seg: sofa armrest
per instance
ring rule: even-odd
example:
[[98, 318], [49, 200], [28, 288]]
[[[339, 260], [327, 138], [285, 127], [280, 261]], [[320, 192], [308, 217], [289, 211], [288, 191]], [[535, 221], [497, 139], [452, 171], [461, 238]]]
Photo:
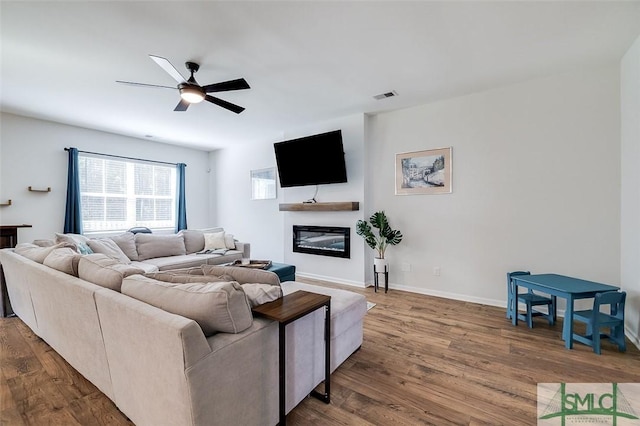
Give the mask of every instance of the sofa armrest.
[[235, 244], [236, 246], [236, 250], [240, 251], [243, 253], [242, 257], [245, 258], [250, 259], [250, 243], [236, 241]]

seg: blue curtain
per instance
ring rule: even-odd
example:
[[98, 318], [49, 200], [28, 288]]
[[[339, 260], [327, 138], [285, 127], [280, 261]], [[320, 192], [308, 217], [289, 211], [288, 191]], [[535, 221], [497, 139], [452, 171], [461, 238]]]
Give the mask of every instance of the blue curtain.
[[67, 188], [66, 207], [64, 229], [64, 233], [69, 233], [82, 234], [82, 223], [81, 206], [78, 161], [78, 148], [68, 148], [68, 173]]
[[177, 169], [177, 211], [176, 232], [179, 232], [180, 230], [187, 229], [186, 204], [185, 199], [185, 174], [186, 164], [182, 163], [179, 163], [176, 165]]

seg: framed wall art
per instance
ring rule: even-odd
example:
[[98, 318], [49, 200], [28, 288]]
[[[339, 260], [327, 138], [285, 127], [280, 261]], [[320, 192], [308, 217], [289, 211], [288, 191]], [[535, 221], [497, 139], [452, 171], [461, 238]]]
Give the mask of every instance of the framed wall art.
[[255, 170], [251, 170], [251, 199], [253, 200], [276, 199], [276, 172], [274, 167], [270, 168]]
[[410, 152], [396, 154], [396, 195], [431, 194], [443, 194], [452, 192], [452, 163], [451, 159], [452, 147]]

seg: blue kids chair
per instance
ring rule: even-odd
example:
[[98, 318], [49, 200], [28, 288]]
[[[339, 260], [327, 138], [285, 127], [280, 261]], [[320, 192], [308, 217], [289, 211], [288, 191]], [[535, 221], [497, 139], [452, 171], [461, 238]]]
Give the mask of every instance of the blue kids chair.
[[[586, 334], [582, 335], [574, 333], [572, 337], [574, 340], [593, 347], [593, 351], [597, 354], [601, 355], [601, 338], [607, 338], [617, 345], [620, 352], [626, 351], [626, 344], [624, 332], [624, 312], [626, 296], [626, 292], [622, 291], [610, 291], [596, 294], [594, 300], [593, 309], [574, 312], [574, 320], [581, 322], [586, 324]], [[601, 312], [601, 307], [609, 305], [609, 314]], [[600, 329], [604, 327], [609, 328], [609, 334], [604, 333], [600, 333]]]

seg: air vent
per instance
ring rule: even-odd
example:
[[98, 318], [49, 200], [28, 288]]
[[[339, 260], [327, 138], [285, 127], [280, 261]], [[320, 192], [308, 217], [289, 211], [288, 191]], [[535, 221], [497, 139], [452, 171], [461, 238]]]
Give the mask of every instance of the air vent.
[[379, 100], [380, 100], [391, 97], [398, 96], [397, 92], [393, 91], [390, 91], [385, 93], [377, 95], [374, 96], [374, 99]]

